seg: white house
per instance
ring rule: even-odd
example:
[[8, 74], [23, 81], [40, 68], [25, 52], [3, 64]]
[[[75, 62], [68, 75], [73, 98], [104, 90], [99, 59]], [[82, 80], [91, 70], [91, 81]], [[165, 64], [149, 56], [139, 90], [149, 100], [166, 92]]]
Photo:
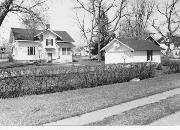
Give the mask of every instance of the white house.
[[161, 52], [162, 48], [158, 45], [157, 45], [152, 42], [148, 40], [143, 40], [125, 39], [116, 39], [116, 38], [113, 40], [103, 48], [102, 47], [101, 51], [105, 51], [105, 62], [106, 64], [123, 63], [140, 62], [145, 62], [150, 61], [154, 62], [161, 63], [161, 57], [162, 53]]
[[78, 48], [80, 48], [81, 57], [82, 56], [89, 56], [89, 51], [90, 53], [89, 48], [88, 46], [82, 46]]
[[72, 44], [74, 41], [70, 35], [65, 31], [55, 31], [50, 29], [50, 25], [48, 23], [47, 26], [45, 30], [34, 30], [30, 29], [14, 28], [11, 29], [10, 37], [10, 41], [13, 45], [13, 50], [12, 55], [13, 53], [13, 59], [17, 61], [30, 61], [45, 60], [49, 62], [61, 62], [59, 63], [66, 62], [72, 62], [72, 48], [75, 46]]

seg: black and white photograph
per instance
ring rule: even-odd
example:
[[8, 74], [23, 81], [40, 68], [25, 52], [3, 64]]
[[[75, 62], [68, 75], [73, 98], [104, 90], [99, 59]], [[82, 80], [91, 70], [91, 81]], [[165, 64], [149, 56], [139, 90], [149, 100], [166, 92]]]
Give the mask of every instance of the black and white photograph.
[[84, 126], [81, 128], [104, 126], [141, 126], [161, 128], [163, 126], [173, 126], [180, 127], [180, 0], [0, 0], [0, 127], [15, 126], [24, 126], [59, 127], [71, 127]]

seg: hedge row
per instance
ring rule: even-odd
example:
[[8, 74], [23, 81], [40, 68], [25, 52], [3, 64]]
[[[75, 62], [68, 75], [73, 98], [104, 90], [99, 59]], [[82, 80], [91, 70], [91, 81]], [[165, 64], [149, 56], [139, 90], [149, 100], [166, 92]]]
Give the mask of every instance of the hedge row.
[[143, 79], [154, 77], [155, 69], [155, 64], [139, 63], [141, 64], [126, 64], [124, 65], [120, 64], [112, 65], [90, 66], [85, 66], [75, 67], [77, 66], [70, 67], [48, 68], [50, 69], [45, 68], [41, 69], [40, 68], [36, 69], [37, 68], [23, 70], [21, 69], [8, 69], [0, 70], [0, 98], [10, 98], [17, 97], [25, 95], [40, 94], [59, 92], [76, 89], [83, 88], [89, 88], [103, 85], [126, 82], [134, 78], [138, 78]]
[[180, 73], [180, 62], [175, 61], [171, 61], [166, 65], [169, 66], [169, 72], [168, 70], [169, 75], [171, 73]]
[[180, 73], [180, 61], [177, 59], [171, 59], [167, 57], [163, 57], [162, 60], [162, 61], [161, 65], [164, 66], [168, 66], [168, 68], [169, 68], [167, 72], [168, 74], [173, 73]]

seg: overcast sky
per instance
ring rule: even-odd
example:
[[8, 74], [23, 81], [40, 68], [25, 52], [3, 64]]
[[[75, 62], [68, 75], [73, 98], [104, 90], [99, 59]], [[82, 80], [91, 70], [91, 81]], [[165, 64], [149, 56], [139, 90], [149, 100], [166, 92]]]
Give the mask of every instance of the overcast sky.
[[[52, 30], [67, 31], [73, 38], [76, 42], [75, 44], [77, 45], [81, 44], [79, 42], [81, 41], [80, 37], [80, 33], [78, 28], [76, 19], [75, 14], [75, 12], [73, 8], [74, 4], [74, 0], [51, 0], [48, 3], [49, 8], [50, 8], [48, 12], [49, 18], [49, 23], [51, 24], [51, 28]], [[8, 14], [8, 15], [3, 23], [2, 27], [0, 27], [0, 39], [4, 38], [5, 39], [9, 39], [10, 29], [11, 27], [15, 27], [17, 28], [22, 27], [21, 23], [19, 21], [19, 17], [13, 14]], [[0, 41], [1, 43], [1, 39]]]
[[[82, 38], [80, 35], [80, 31], [79, 31], [76, 18], [75, 11], [73, 8], [75, 4], [75, 0], [49, 0], [48, 4], [49, 8], [50, 8], [48, 12], [49, 17], [49, 21], [52, 30], [56, 30], [67, 31], [73, 38], [76, 42], [75, 41], [75, 45], [83, 45]], [[2, 26], [0, 28], [0, 39], [4, 38], [2, 39], [9, 39], [10, 29], [12, 27], [22, 27], [21, 22], [20, 24], [18, 16], [12, 14], [8, 14], [8, 15], [4, 21]], [[166, 0], [157, 0], [162, 3]], [[158, 18], [160, 17], [159, 15]], [[1, 43], [1, 40], [0, 41]]]

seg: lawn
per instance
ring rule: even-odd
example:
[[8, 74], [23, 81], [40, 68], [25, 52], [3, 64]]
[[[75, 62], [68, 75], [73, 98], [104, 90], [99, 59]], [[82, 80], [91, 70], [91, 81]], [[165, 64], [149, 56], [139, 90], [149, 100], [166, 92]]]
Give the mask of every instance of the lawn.
[[105, 119], [101, 121], [89, 124], [87, 125], [98, 126], [104, 126], [109, 125], [107, 126], [126, 125], [147, 125], [159, 119], [174, 113], [180, 111], [180, 95], [177, 95], [173, 96], [155, 103], [150, 104], [129, 110], [122, 113], [118, 115], [114, 115]]
[[42, 68], [57, 68], [62, 66], [63, 67], [79, 66], [84, 66], [89, 65], [93, 66], [100, 65], [104, 65], [105, 63], [104, 61], [100, 61], [100, 62], [96, 60], [92, 60], [92, 61], [86, 57], [85, 58], [83, 57], [79, 57], [81, 58], [77, 58], [76, 61], [77, 62], [67, 63], [44, 63], [36, 64], [30, 63], [26, 63], [10, 62], [0, 63], [0, 69], [2, 69], [11, 68], [16, 69], [37, 68], [41, 69]]
[[40, 125], [46, 123], [55, 121], [73, 116], [82, 114], [104, 108], [119, 104], [130, 101], [147, 96], [166, 91], [180, 87], [180, 79], [179, 81], [180, 74], [170, 74], [172, 75], [167, 75], [149, 79], [146, 79], [139, 82], [129, 82], [117, 84], [103, 86], [99, 87], [82, 89], [50, 94], [25, 96], [17, 98], [7, 99], [0, 99], [0, 125]]

